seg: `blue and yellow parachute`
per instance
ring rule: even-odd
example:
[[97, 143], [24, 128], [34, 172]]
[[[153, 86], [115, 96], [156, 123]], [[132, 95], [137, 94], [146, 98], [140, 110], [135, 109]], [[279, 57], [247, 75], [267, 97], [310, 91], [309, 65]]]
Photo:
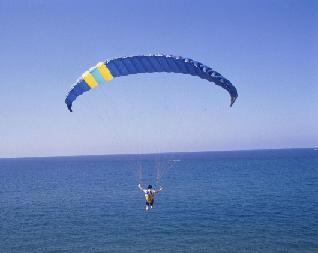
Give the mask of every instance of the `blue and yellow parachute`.
[[78, 96], [91, 89], [94, 88], [105, 81], [109, 81], [116, 77], [126, 76], [132, 74], [144, 73], [163, 72], [189, 74], [193, 76], [197, 76], [210, 82], [212, 82], [228, 91], [231, 97], [231, 101], [230, 106], [232, 106], [238, 96], [237, 90], [230, 81], [225, 78], [220, 74], [211, 68], [206, 66], [201, 63], [188, 58], [178, 57], [170, 55], [156, 54], [157, 55], [139, 56], [134, 56], [117, 58], [98, 63], [95, 67], [93, 67], [86, 71], [68, 93], [65, 102], [69, 110], [72, 112], [72, 104]]

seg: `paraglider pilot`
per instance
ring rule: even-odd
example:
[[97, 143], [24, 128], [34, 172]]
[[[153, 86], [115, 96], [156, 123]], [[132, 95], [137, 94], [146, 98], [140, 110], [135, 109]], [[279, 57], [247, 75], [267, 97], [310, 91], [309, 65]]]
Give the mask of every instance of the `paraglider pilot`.
[[143, 192], [144, 192], [146, 201], [146, 212], [149, 208], [150, 205], [150, 208], [153, 208], [154, 198], [154, 194], [159, 192], [164, 188], [160, 187], [158, 190], [152, 189], [152, 185], [148, 185], [147, 189], [142, 188], [141, 185], [142, 184], [138, 184], [139, 189]]

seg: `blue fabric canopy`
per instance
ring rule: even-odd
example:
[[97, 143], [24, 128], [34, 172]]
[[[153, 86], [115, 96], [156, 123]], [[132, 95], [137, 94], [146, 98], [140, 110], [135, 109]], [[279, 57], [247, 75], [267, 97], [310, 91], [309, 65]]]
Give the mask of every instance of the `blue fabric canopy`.
[[126, 76], [132, 74], [162, 72], [189, 74], [193, 76], [197, 76], [208, 81], [220, 86], [229, 92], [231, 99], [230, 107], [232, 106], [238, 96], [237, 90], [228, 79], [224, 78], [221, 74], [215, 71], [211, 68], [201, 63], [188, 58], [179, 57], [168, 55], [157, 54], [157, 55], [123, 57], [107, 60], [103, 63], [99, 63], [88, 71], [87, 70], [71, 89], [67, 95], [65, 102], [69, 110], [72, 111], [72, 104], [77, 97], [87, 91], [101, 83], [105, 80], [109, 81], [117, 77]]

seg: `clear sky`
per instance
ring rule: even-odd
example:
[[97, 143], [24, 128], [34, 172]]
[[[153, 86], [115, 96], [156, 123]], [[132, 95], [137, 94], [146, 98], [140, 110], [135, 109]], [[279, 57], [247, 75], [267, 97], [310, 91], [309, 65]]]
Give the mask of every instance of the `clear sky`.
[[[0, 81], [0, 157], [41, 156], [93, 154], [162, 152], [173, 151], [229, 150], [274, 148], [318, 147], [318, 1], [209, 1], [178, 0], [152, 1], [66, 1], [62, 0], [36, 1], [0, 0]], [[82, 73], [98, 62], [109, 58], [152, 53], [165, 53], [192, 58], [210, 66], [221, 73], [237, 87], [239, 96], [233, 107], [229, 107], [229, 97], [226, 91], [199, 78], [176, 74], [147, 74], [118, 78], [87, 93], [74, 103], [74, 113], [69, 113], [64, 103], [66, 93]]]

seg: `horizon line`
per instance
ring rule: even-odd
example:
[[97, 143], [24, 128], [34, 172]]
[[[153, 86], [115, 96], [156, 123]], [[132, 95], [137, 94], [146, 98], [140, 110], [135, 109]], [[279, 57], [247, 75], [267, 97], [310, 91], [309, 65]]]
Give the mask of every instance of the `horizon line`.
[[308, 149], [317, 150], [318, 152], [318, 147], [305, 147], [297, 148], [299, 147], [295, 147], [291, 148], [275, 148], [253, 149], [246, 149], [224, 150], [217, 150], [211, 151], [213, 150], [191, 151], [172, 151], [160, 152], [138, 153], [118, 153], [100, 154], [74, 155], [68, 155], [36, 156], [30, 156], [4, 157], [0, 157], [0, 160], [9, 159], [22, 159], [53, 158], [65, 158], [78, 157], [109, 156], [133, 156], [150, 155], [171, 154], [179, 154], [200, 153], [209, 153], [234, 152], [238, 152], [259, 151], [264, 151], [285, 150], [297, 150]]

